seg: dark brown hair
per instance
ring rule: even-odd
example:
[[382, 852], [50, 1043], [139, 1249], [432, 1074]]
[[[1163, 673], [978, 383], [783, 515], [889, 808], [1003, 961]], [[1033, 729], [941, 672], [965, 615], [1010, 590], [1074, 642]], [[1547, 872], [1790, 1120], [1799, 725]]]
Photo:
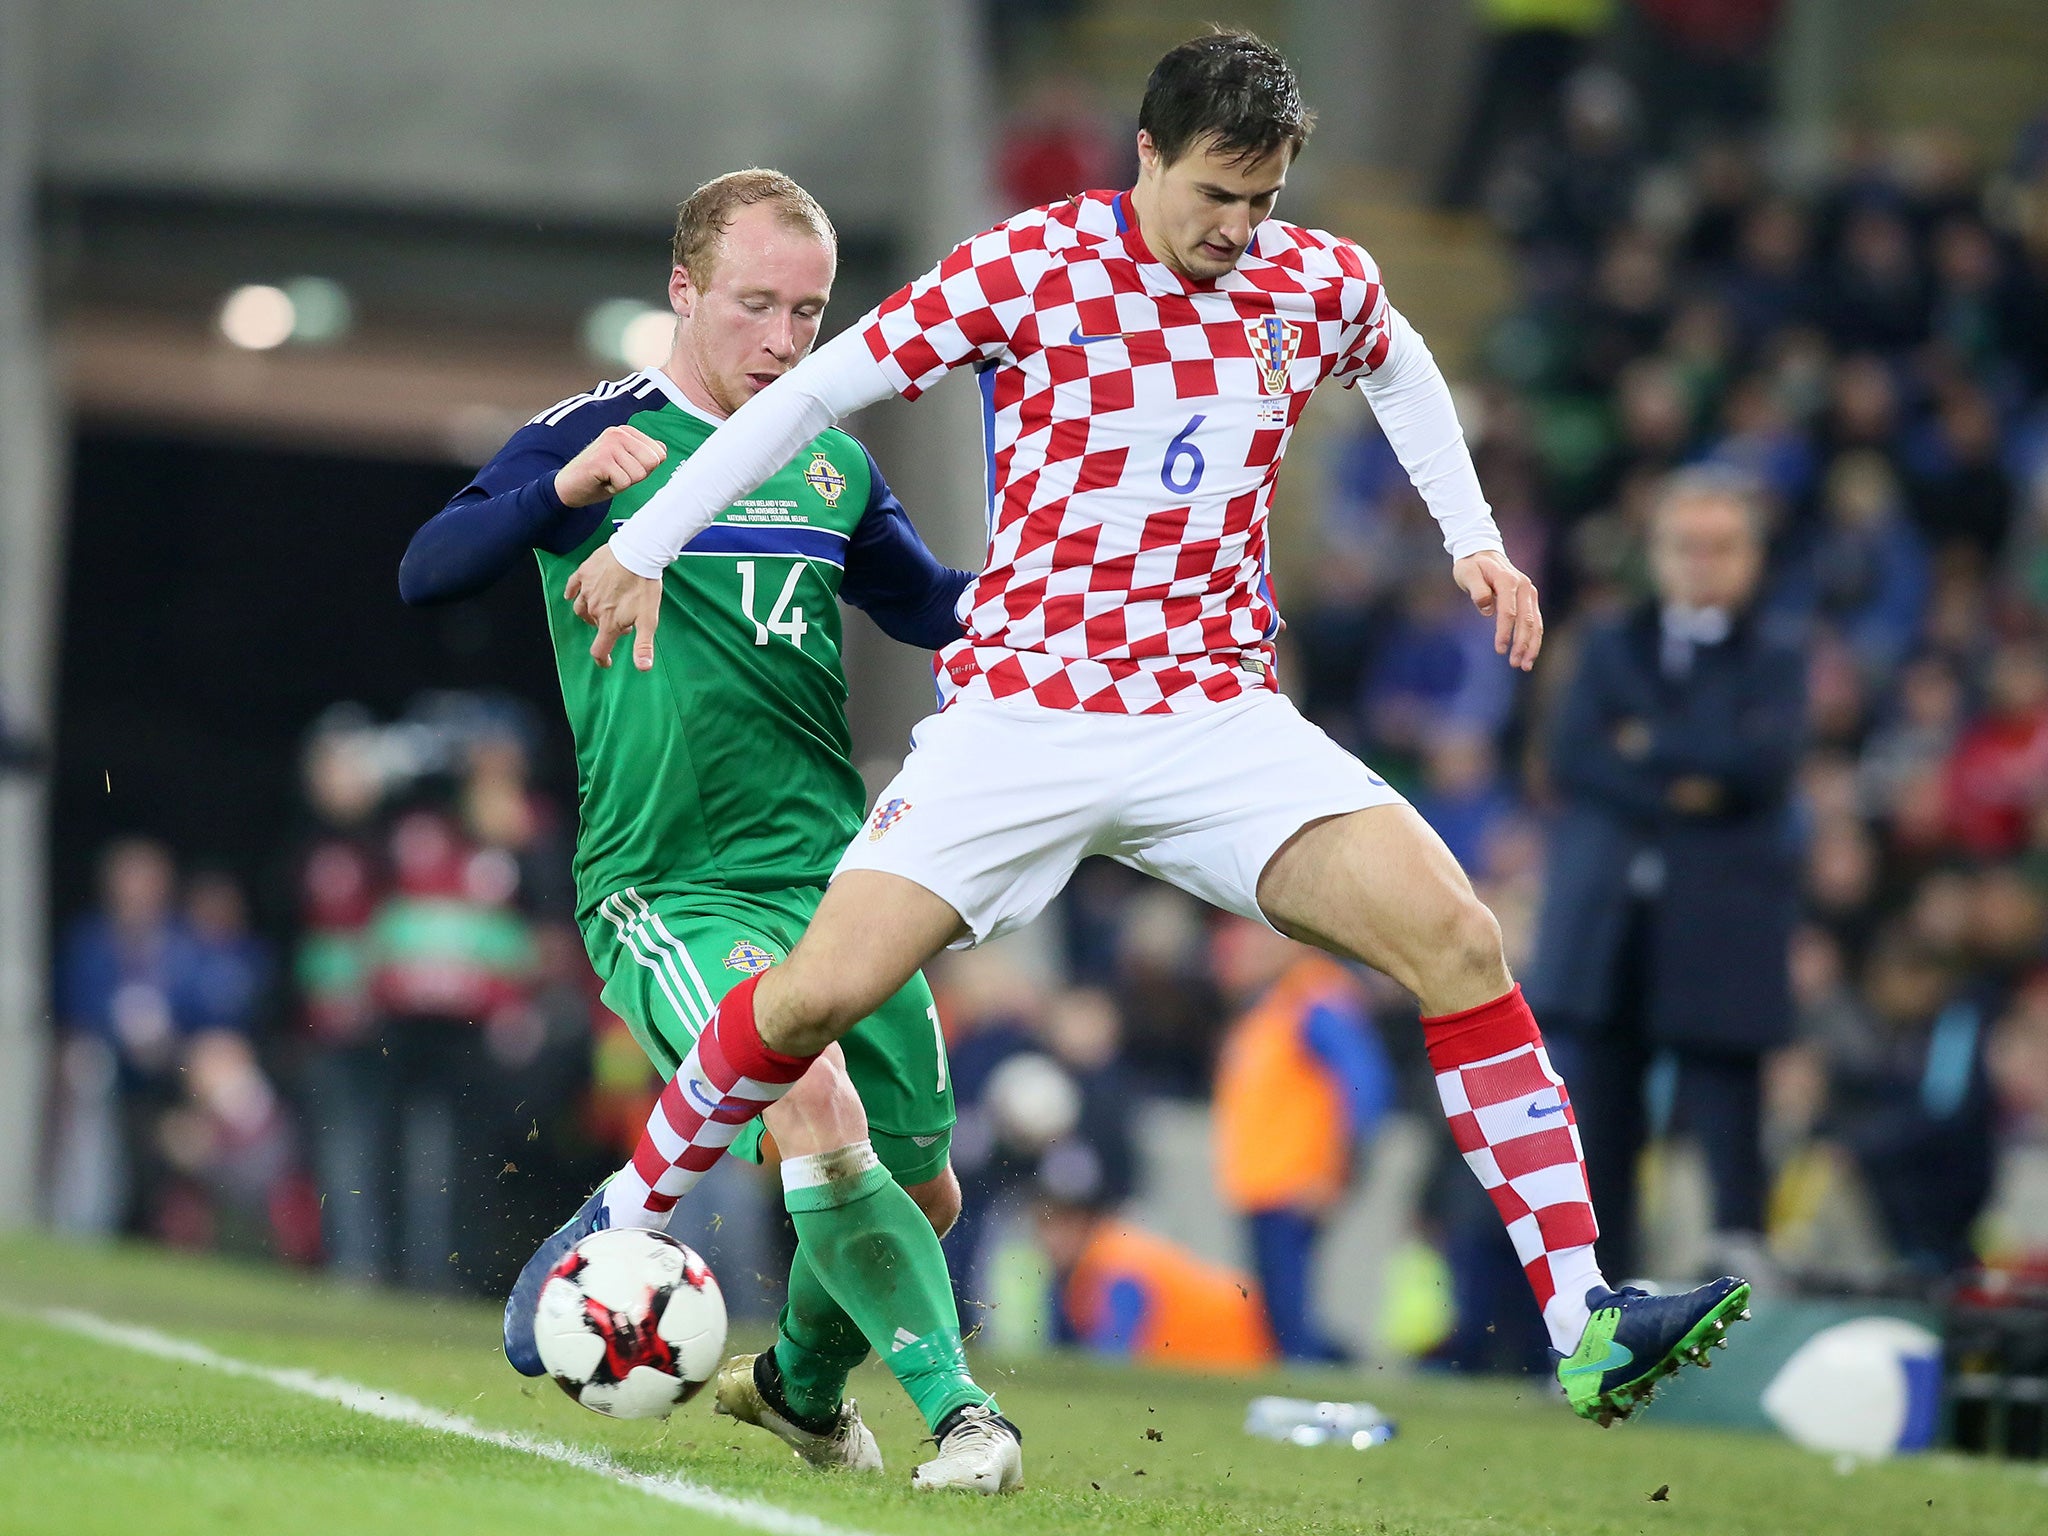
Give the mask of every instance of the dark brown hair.
[[1219, 31], [1181, 43], [1161, 59], [1150, 75], [1140, 109], [1138, 126], [1150, 135], [1164, 163], [1171, 164], [1203, 137], [1213, 135], [1217, 149], [1238, 163], [1257, 161], [1284, 145], [1292, 156], [1300, 151], [1314, 124], [1314, 114], [1304, 106], [1296, 76], [1279, 51], [1251, 33]]

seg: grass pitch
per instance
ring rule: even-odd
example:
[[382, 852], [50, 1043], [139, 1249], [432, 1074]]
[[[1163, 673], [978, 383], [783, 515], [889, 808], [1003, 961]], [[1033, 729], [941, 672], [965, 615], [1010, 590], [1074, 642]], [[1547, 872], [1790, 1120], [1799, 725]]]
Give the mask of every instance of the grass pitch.
[[[359, 1532], [435, 1536], [522, 1530], [691, 1533], [777, 1528], [796, 1534], [1178, 1532], [1182, 1533], [1641, 1533], [2015, 1533], [2048, 1530], [2048, 1472], [1935, 1455], [1843, 1472], [1773, 1438], [1635, 1423], [1605, 1433], [1577, 1421], [1539, 1384], [1445, 1382], [1378, 1371], [1283, 1373], [1252, 1379], [1151, 1374], [1065, 1358], [977, 1368], [1026, 1432], [1027, 1491], [999, 1502], [909, 1491], [923, 1426], [886, 1374], [871, 1362], [854, 1382], [890, 1466], [881, 1479], [825, 1478], [802, 1469], [769, 1437], [711, 1416], [702, 1398], [664, 1424], [613, 1424], [512, 1373], [498, 1354], [496, 1308], [349, 1289], [312, 1278], [131, 1248], [103, 1249], [14, 1236], [0, 1243], [0, 1533]], [[59, 1327], [39, 1314], [56, 1306], [148, 1328], [260, 1368], [321, 1373], [607, 1460], [618, 1468], [753, 1502], [751, 1523], [668, 1502], [579, 1466], [362, 1412], [200, 1363], [161, 1358]], [[1242, 1435], [1244, 1402], [1259, 1390], [1370, 1399], [1402, 1419], [1401, 1438], [1371, 1451], [1277, 1446]]]

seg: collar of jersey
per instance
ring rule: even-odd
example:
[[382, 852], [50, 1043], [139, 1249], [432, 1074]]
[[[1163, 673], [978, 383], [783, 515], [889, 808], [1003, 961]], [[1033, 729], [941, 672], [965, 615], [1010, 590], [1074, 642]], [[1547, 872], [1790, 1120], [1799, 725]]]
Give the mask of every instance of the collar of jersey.
[[658, 366], [642, 370], [644, 377], [655, 383], [669, 401], [680, 410], [705, 422], [715, 428], [722, 424], [722, 419], [711, 414], [689, 400], [675, 383]]
[[1164, 280], [1184, 293], [1214, 291], [1222, 279], [1199, 282], [1190, 280], [1159, 259], [1150, 249], [1140, 232], [1138, 220], [1130, 198], [1130, 191], [1116, 193], [1111, 205], [1121, 241], [1126, 251], [1136, 260], [1161, 274]]

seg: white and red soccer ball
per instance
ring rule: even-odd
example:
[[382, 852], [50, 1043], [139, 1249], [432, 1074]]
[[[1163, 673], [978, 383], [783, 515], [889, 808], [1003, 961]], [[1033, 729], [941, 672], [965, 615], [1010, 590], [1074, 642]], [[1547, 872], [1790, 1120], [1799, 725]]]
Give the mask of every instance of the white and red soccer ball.
[[723, 1357], [728, 1321], [722, 1293], [708, 1266], [693, 1250], [663, 1233], [631, 1227], [600, 1231], [580, 1241], [547, 1278], [537, 1302], [536, 1341], [543, 1366], [568, 1395], [595, 1412], [622, 1419], [661, 1418], [689, 1399], [713, 1377]]

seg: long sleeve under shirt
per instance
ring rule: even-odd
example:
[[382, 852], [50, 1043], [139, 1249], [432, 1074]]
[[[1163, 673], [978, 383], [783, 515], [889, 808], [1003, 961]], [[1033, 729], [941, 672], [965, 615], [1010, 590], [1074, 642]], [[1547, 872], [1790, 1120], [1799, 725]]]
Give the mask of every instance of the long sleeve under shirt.
[[[567, 555], [585, 542], [609, 513], [609, 500], [571, 509], [556, 494], [554, 479], [561, 468], [607, 428], [646, 408], [632, 387], [653, 371], [549, 410], [519, 430], [447, 505], [417, 531], [404, 554], [399, 573], [400, 594], [408, 605], [423, 606], [457, 601], [481, 593], [536, 549]], [[869, 454], [871, 494], [848, 547], [840, 598], [867, 613], [887, 635], [906, 644], [937, 650], [962, 634], [954, 606], [972, 575], [945, 566], [930, 552]]]

